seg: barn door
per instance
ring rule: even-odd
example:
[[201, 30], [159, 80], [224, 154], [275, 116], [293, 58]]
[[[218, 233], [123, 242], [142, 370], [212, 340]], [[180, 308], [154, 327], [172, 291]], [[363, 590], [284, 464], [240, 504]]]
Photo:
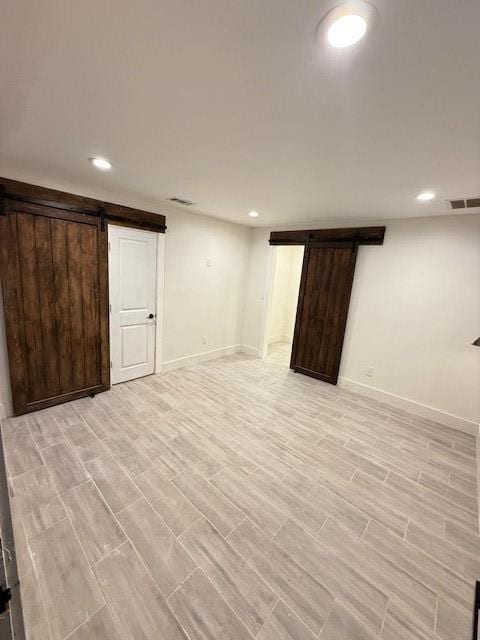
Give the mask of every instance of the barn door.
[[333, 384], [337, 383], [341, 355], [357, 253], [357, 242], [338, 241], [336, 242], [307, 242], [305, 251], [291, 361], [291, 368], [298, 372], [314, 377]]
[[2, 281], [13, 403], [15, 415], [37, 410], [109, 388], [108, 325], [106, 234], [101, 228], [100, 218], [42, 206], [7, 200], [2, 233]]

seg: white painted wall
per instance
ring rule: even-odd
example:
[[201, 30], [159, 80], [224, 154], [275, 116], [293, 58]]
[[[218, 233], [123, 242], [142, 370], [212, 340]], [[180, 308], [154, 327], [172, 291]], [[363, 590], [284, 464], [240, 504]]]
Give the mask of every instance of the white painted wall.
[[[388, 402], [394, 402], [428, 417], [439, 419], [451, 425], [470, 430], [480, 421], [480, 349], [469, 345], [480, 333], [480, 215], [447, 215], [442, 217], [388, 221], [384, 246], [360, 246], [340, 373], [340, 383]], [[262, 309], [271, 279], [272, 249], [268, 247], [269, 229], [258, 229], [253, 234], [244, 328], [244, 342], [258, 349], [262, 341]], [[365, 375], [368, 365], [376, 368], [373, 378]]]
[[165, 285], [162, 370], [193, 363], [206, 357], [214, 357], [240, 349], [241, 344], [245, 286], [250, 246], [251, 228], [226, 222], [205, 216], [176, 210], [167, 214], [167, 228], [165, 248]]
[[281, 341], [289, 341], [293, 339], [293, 335], [301, 272], [304, 249], [298, 246], [280, 246], [275, 249], [274, 276], [270, 307], [267, 325], [267, 338], [269, 344]]

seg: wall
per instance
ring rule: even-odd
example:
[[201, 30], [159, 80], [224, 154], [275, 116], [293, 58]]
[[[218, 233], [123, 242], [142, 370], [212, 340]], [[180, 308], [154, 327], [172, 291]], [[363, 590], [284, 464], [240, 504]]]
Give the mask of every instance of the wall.
[[[442, 217], [388, 221], [384, 246], [360, 247], [340, 371], [340, 384], [387, 402], [392, 402], [420, 414], [472, 432], [480, 419], [480, 349], [471, 346], [471, 342], [480, 334], [480, 215], [447, 215]], [[271, 279], [272, 248], [268, 247], [269, 229], [259, 229], [253, 235], [243, 340], [253, 348], [259, 349], [262, 341], [262, 309]], [[366, 376], [367, 366], [375, 368], [373, 377]]]
[[209, 217], [176, 210], [171, 214], [167, 214], [167, 232], [165, 246], [165, 283], [162, 370], [194, 363], [207, 357], [217, 357], [241, 348], [245, 283], [249, 255], [251, 230], [247, 227], [220, 221]]
[[[165, 246], [159, 244], [159, 265], [165, 264], [165, 272], [158, 275], [159, 288], [164, 287], [163, 312], [163, 337], [159, 331], [159, 345], [156, 369], [164, 371], [240, 350], [241, 346], [245, 283], [250, 247], [251, 228], [192, 213], [173, 207], [162, 207], [160, 211], [167, 216], [167, 231], [165, 237]], [[0, 306], [0, 418], [11, 414], [11, 406], [4, 324], [3, 307]], [[124, 202], [113, 194], [108, 194], [108, 200]], [[57, 188], [79, 192], [62, 185]], [[84, 195], [99, 196], [83, 190]], [[162, 315], [161, 303], [157, 311]], [[165, 260], [161, 258], [165, 250]]]
[[276, 247], [276, 256], [274, 270], [274, 278], [267, 328], [267, 338], [269, 343], [292, 340], [294, 327], [303, 256], [303, 247], [294, 246], [290, 247]]

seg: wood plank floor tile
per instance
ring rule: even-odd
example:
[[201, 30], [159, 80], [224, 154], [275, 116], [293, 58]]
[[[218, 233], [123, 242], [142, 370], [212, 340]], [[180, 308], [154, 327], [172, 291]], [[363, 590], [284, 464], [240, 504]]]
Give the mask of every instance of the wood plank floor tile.
[[365, 626], [346, 609], [339, 601], [335, 601], [326, 623], [319, 636], [320, 640], [338, 640], [342, 639], [349, 640], [374, 640], [379, 637]]
[[186, 471], [173, 479], [173, 483], [204, 516], [225, 536], [229, 534], [245, 517], [244, 513], [215, 486], [193, 471]]
[[63, 499], [68, 514], [89, 562], [93, 564], [97, 562], [126, 540], [122, 531], [94, 484], [89, 481], [63, 494]]
[[284, 602], [279, 601], [270, 617], [258, 635], [258, 640], [314, 640], [316, 636], [311, 632], [295, 614]]
[[[246, 515], [269, 536], [272, 536], [288, 518], [288, 511], [284, 510], [285, 502], [280, 505], [269, 498], [264, 492], [258, 490], [255, 482], [249, 482], [240, 478], [230, 469], [224, 469], [211, 480], [212, 484], [216, 487], [237, 507], [239, 511]], [[302, 506], [298, 503], [298, 511]], [[319, 526], [323, 523], [323, 519]]]
[[437, 594], [390, 560], [381, 555], [366, 542], [352, 535], [332, 518], [329, 519], [318, 535], [318, 539], [330, 548], [353, 569], [367, 579], [389, 597], [400, 603], [405, 610], [407, 615], [418, 620], [428, 628], [434, 630], [437, 601]]
[[264, 623], [278, 599], [265, 582], [228, 543], [214, 527], [206, 520], [202, 519], [181, 536], [181, 540], [191, 556], [212, 582], [217, 590], [253, 635], [256, 635]]
[[334, 553], [332, 549], [310, 535], [294, 522], [289, 520], [275, 536], [274, 541], [311, 575], [324, 585], [327, 590], [337, 598], [345, 602], [349, 602], [350, 606], [363, 621], [376, 632], [380, 631], [388, 600], [387, 596], [372, 582]]
[[465, 607], [470, 607], [473, 601], [474, 585], [464, 578], [459, 576], [441, 563], [441, 558], [431, 556], [419, 548], [398, 537], [386, 528], [371, 520], [364, 535], [364, 539], [380, 553], [385, 556], [433, 591], [438, 594], [442, 594]]
[[79, 420], [77, 415], [77, 422], [64, 426], [63, 431], [65, 438], [71, 446], [80, 460], [84, 463], [94, 458], [105, 454], [106, 450], [101, 442], [89, 427], [86, 422]]
[[118, 514], [118, 518], [130, 540], [137, 550], [164, 597], [168, 597], [195, 568], [195, 564], [158, 514], [144, 499], [140, 499]]
[[97, 583], [85, 558], [69, 521], [65, 519], [40, 533], [29, 541], [32, 555], [33, 567], [39, 583], [53, 640], [61, 640], [83, 622], [103, 605], [104, 601]]
[[60, 498], [45, 466], [41, 466], [25, 473], [13, 479], [13, 486], [16, 500], [27, 538], [32, 537], [66, 517], [65, 511]]
[[61, 429], [51, 414], [41, 411], [42, 412], [37, 412], [27, 417], [27, 422], [33, 439], [39, 449], [43, 449], [50, 446], [64, 442], [64, 437]]
[[26, 424], [24, 421], [5, 421], [2, 425], [1, 431], [2, 435], [5, 456], [8, 473], [13, 477], [42, 465], [43, 461]]
[[111, 456], [103, 455], [86, 462], [85, 466], [109, 507], [115, 513], [123, 509], [140, 497], [140, 493], [126, 473]]
[[334, 598], [324, 585], [293, 560], [291, 556], [275, 543], [270, 540], [256, 527], [250, 521], [245, 521], [235, 529], [228, 539], [232, 545], [257, 571], [271, 587], [297, 614], [310, 629], [316, 634], [320, 631], [328, 615]]
[[54, 445], [43, 450], [42, 454], [48, 469], [53, 479], [55, 485], [59, 493], [65, 492], [78, 485], [88, 480], [88, 475], [78, 459], [67, 445], [62, 443]]
[[480, 556], [475, 557], [470, 554], [463, 551], [448, 541], [438, 536], [434, 535], [425, 529], [417, 526], [414, 522], [410, 522], [406, 534], [405, 539], [412, 544], [426, 552], [431, 556], [438, 557], [442, 563], [458, 575], [473, 583], [480, 575]]
[[471, 612], [441, 597], [439, 599], [436, 632], [438, 636], [444, 640], [470, 640], [472, 632], [473, 622], [473, 617]]
[[186, 636], [164, 600], [155, 584], [129, 542], [127, 542], [96, 564], [94, 570], [109, 606], [122, 632], [122, 640], [153, 640], [160, 637], [164, 640], [186, 640]]
[[136, 476], [135, 481], [146, 498], [172, 531], [177, 536], [187, 529], [202, 516], [198, 510], [183, 493], [178, 490], [176, 486], [157, 469], [150, 469], [140, 475]]
[[202, 571], [197, 569], [168, 600], [169, 605], [187, 633], [190, 640], [216, 640], [223, 638], [230, 640], [252, 640], [252, 636], [240, 620], [222, 598]]
[[[431, 631], [422, 626], [414, 619], [409, 616], [407, 612], [393, 602], [389, 602], [381, 635], [382, 640], [438, 640], [438, 636]], [[458, 639], [454, 636], [448, 640], [456, 640]]]
[[68, 640], [117, 640], [120, 636], [118, 629], [113, 620], [108, 608], [104, 606], [87, 621], [84, 623], [69, 636], [68, 635]]

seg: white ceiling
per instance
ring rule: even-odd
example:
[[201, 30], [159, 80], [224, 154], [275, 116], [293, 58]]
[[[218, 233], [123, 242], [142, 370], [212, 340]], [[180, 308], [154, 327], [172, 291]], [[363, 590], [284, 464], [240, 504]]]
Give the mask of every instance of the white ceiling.
[[[337, 218], [383, 218], [447, 214], [444, 199], [480, 195], [480, 36], [480, 0], [376, 0], [380, 16], [373, 32], [357, 46], [347, 50], [332, 50], [315, 42], [317, 21], [336, 3], [328, 0], [185, 0], [9, 0], [3, 4], [0, 25], [0, 175], [100, 193], [161, 212], [163, 198], [174, 195], [196, 201], [196, 211], [255, 226]], [[99, 173], [86, 160], [93, 155], [104, 155], [115, 164], [111, 173]], [[413, 196], [425, 188], [439, 192], [435, 202], [419, 204]], [[262, 215], [256, 222], [246, 217], [252, 208]]]

